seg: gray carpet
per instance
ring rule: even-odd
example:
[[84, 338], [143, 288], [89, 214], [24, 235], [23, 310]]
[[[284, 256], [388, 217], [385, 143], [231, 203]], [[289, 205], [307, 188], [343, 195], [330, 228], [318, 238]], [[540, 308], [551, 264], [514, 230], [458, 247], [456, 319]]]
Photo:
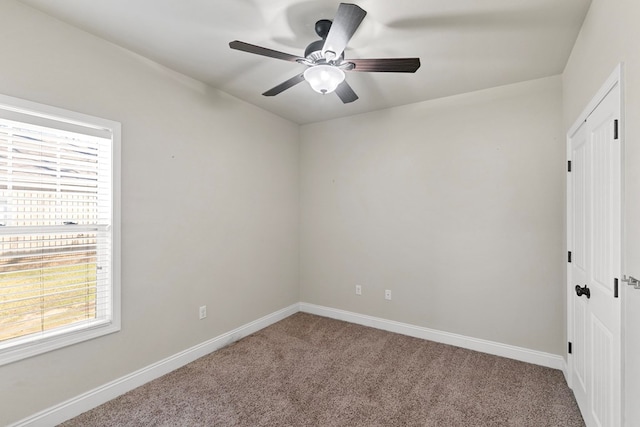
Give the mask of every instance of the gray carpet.
[[68, 421], [63, 426], [412, 426], [584, 426], [580, 413], [560, 371], [303, 313], [298, 313], [290, 317]]

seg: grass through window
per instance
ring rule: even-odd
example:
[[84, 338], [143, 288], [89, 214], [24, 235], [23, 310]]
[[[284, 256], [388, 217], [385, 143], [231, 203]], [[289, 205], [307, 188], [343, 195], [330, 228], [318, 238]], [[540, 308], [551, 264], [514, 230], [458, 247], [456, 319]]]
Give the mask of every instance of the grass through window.
[[97, 286], [97, 266], [95, 262], [65, 266], [64, 261], [56, 262], [44, 262], [36, 268], [25, 271], [12, 271], [10, 263], [0, 267], [0, 341], [42, 332], [96, 318]]

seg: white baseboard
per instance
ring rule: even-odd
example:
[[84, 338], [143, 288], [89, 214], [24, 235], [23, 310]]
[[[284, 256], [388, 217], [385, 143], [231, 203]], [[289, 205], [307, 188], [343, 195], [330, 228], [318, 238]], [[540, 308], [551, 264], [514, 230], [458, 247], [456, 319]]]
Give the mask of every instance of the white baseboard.
[[141, 369], [97, 388], [33, 415], [9, 426], [10, 427], [48, 427], [56, 425], [83, 413], [161, 376], [179, 368], [195, 360], [281, 320], [299, 311], [299, 304], [292, 305], [209, 340]]
[[465, 336], [431, 329], [356, 313], [305, 303], [300, 303], [300, 311], [340, 320], [414, 337], [451, 345], [534, 364], [560, 370], [564, 370], [564, 360], [561, 356], [500, 343]]
[[113, 381], [12, 424], [8, 427], [47, 427], [56, 425], [83, 413], [159, 377], [179, 368], [195, 360], [281, 320], [299, 311], [345, 321], [405, 335], [447, 344], [561, 370], [566, 374], [566, 363], [561, 356], [494, 342], [436, 330], [346, 311], [305, 303], [297, 303], [188, 349]]

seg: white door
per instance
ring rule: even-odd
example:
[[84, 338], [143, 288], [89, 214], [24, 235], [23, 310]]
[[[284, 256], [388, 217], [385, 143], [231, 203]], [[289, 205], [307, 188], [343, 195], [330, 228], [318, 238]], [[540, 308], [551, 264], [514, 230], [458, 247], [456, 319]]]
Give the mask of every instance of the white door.
[[570, 238], [568, 244], [571, 255], [569, 267], [570, 305], [572, 330], [569, 334], [571, 342], [570, 366], [571, 384], [587, 426], [621, 426], [621, 328], [620, 294], [621, 280], [621, 156], [619, 132], [620, 120], [620, 84], [616, 84], [570, 138], [569, 209]]

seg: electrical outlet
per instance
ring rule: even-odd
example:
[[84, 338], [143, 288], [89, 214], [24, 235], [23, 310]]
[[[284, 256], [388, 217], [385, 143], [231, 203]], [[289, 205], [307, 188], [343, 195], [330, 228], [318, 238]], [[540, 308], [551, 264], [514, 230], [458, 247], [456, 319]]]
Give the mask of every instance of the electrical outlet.
[[356, 295], [362, 295], [362, 289], [361, 285], [356, 285], [355, 287], [355, 291]]
[[386, 300], [390, 300], [392, 299], [391, 294], [391, 290], [385, 290], [385, 292], [384, 296]]
[[207, 317], [207, 309], [206, 305], [199, 307], [199, 319], [201, 320]]

